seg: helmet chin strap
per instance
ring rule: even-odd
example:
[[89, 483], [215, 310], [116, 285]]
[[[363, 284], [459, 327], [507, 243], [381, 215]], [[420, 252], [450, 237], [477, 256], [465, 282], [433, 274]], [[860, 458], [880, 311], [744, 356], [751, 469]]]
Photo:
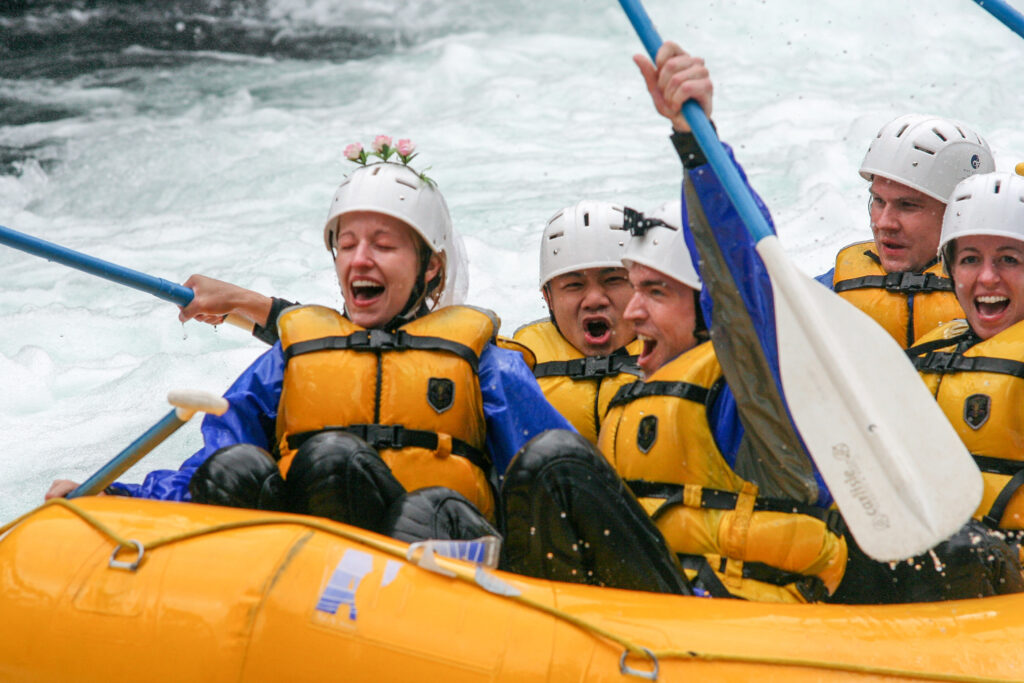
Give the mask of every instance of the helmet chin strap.
[[401, 312], [381, 327], [386, 330], [391, 331], [412, 320], [429, 313], [426, 303], [426, 298], [440, 283], [441, 276], [440, 272], [430, 282], [426, 282], [426, 272], [433, 252], [424, 248], [415, 282], [409, 297]]

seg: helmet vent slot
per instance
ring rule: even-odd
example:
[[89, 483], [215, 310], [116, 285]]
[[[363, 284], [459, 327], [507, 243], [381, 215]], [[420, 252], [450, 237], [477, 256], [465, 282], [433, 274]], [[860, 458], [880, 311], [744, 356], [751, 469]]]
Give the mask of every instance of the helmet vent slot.
[[900, 138], [909, 126], [909, 123], [907, 123], [902, 126], [896, 133], [895, 137]]
[[417, 185], [415, 183], [404, 178], [395, 178], [396, 182], [412, 189], [417, 189]]
[[590, 225], [590, 216], [589, 212], [585, 212], [583, 216], [583, 223], [585, 227], [589, 227]]
[[993, 193], [995, 194], [999, 194], [1001, 190], [1001, 184], [1002, 184], [1000, 180], [996, 180], [993, 185]]
[[925, 153], [930, 155], [934, 155], [935, 151], [926, 148], [918, 144], [914, 144], [914, 149]]
[[933, 128], [932, 130], [935, 135], [941, 140], [946, 143], [947, 139], [943, 134], [942, 134], [938, 128]]
[[561, 232], [554, 233], [549, 235], [548, 238], [550, 240], [556, 239], [564, 236], [564, 231], [559, 231]]

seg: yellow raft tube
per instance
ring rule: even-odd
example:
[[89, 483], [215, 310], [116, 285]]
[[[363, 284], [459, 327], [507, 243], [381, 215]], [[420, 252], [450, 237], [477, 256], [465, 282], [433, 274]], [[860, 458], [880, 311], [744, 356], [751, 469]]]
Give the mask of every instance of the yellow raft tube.
[[931, 604], [880, 606], [774, 605], [704, 598], [667, 596], [530, 579], [438, 557], [435, 564], [449, 576], [406, 559], [407, 545], [351, 527], [301, 516], [112, 497], [52, 501], [0, 530], [0, 681], [186, 681], [190, 682], [465, 681], [784, 681], [898, 680], [1003, 681], [1024, 680], [1024, 594]]

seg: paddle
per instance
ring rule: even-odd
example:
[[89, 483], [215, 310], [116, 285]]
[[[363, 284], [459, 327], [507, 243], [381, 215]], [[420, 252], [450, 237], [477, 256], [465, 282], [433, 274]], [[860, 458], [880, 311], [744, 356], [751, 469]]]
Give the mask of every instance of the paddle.
[[173, 391], [168, 394], [168, 402], [176, 407], [126, 448], [75, 489], [65, 496], [70, 499], [100, 493], [132, 466], [183, 425], [198, 411], [219, 415], [224, 414], [229, 406], [227, 400], [206, 392], [194, 391]]
[[1012, 30], [1022, 37], [1024, 37], [1024, 14], [1021, 13], [1004, 0], [973, 0], [980, 6], [986, 10]]
[[[771, 281], [782, 388], [793, 422], [860, 546], [870, 557], [887, 562], [923, 553], [959, 530], [978, 505], [982, 491], [981, 475], [953, 429], [895, 341], [869, 317], [799, 271], [787, 259], [780, 244], [733, 165], [700, 106], [691, 99], [681, 109], [705, 155], [750, 234]], [[639, 0], [619, 0], [653, 61], [662, 42]]]
[[[181, 285], [103, 260], [17, 231], [0, 225], [0, 244], [5, 244], [20, 250], [147, 293], [180, 306], [185, 306], [192, 301], [194, 294], [192, 290]], [[231, 314], [224, 321], [252, 332], [253, 322], [243, 317]]]

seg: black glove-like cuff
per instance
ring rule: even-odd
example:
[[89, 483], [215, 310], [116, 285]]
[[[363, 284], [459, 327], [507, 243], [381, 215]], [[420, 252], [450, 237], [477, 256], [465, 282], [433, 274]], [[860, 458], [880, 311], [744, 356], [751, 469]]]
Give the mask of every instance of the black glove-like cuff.
[[[682, 133], [674, 130], [670, 138], [685, 169], [692, 169], [707, 164], [707, 160], [703, 152], [700, 148], [695, 137], [692, 132], [686, 133]], [[717, 131], [712, 121], [711, 126]]]
[[279, 339], [277, 324], [278, 317], [283, 310], [297, 303], [286, 300], [272, 297], [272, 306], [265, 325], [255, 325], [252, 332], [253, 336], [269, 345], [276, 343]]

